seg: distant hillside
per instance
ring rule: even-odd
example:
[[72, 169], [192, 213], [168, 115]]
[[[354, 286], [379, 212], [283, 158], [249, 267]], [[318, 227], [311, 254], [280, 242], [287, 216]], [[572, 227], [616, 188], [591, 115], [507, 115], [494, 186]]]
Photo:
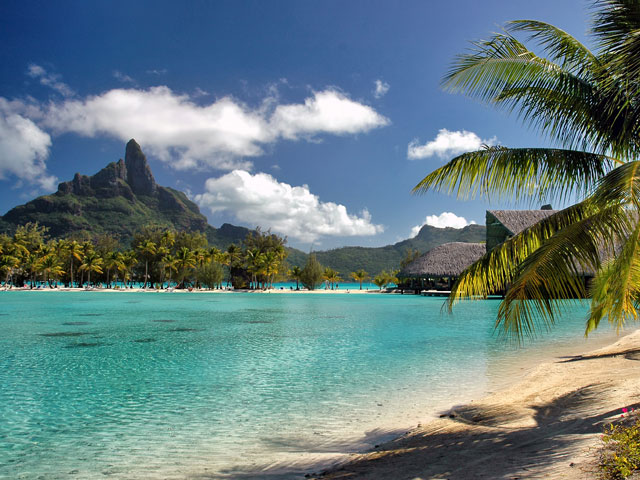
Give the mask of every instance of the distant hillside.
[[142, 225], [155, 224], [181, 230], [205, 232], [212, 245], [222, 248], [233, 242], [238, 242], [245, 237], [249, 229], [226, 224], [217, 229], [209, 225], [196, 204], [189, 200], [183, 192], [157, 185], [141, 148], [133, 139], [126, 146], [125, 159], [111, 163], [93, 176], [88, 176], [77, 173], [72, 180], [60, 184], [56, 193], [39, 197], [6, 213], [0, 220], [0, 230], [10, 232], [20, 225], [30, 222], [36, 222], [49, 228], [49, 233], [54, 237], [63, 237], [82, 232], [92, 235], [108, 233], [118, 236], [122, 242], [127, 243]]
[[[17, 206], [0, 218], [0, 232], [12, 233], [17, 226], [30, 222], [36, 222], [49, 228], [49, 233], [54, 237], [65, 237], [75, 233], [85, 233], [91, 236], [102, 234], [112, 234], [118, 236], [120, 241], [126, 244], [141, 226], [154, 224], [177, 230], [200, 231], [205, 233], [211, 245], [224, 249], [231, 243], [240, 244], [250, 229], [225, 223], [219, 228], [212, 227], [196, 205], [183, 192], [157, 185], [145, 156], [135, 140], [130, 140], [126, 146], [125, 159], [111, 163], [94, 175], [88, 176], [77, 173], [72, 180], [60, 184], [56, 193], [39, 197], [23, 205]], [[322, 264], [338, 271], [344, 280], [348, 280], [350, 273], [361, 268], [374, 275], [383, 270], [392, 270], [397, 268], [409, 249], [417, 250], [423, 253], [440, 244], [450, 242], [480, 242], [485, 240], [485, 226], [473, 225], [460, 229], [424, 226], [416, 237], [395, 244], [377, 248], [359, 247], [344, 247], [315, 253]], [[308, 254], [294, 248], [289, 248], [288, 264], [292, 266], [304, 266]]]
[[[405, 256], [408, 250], [412, 249], [424, 253], [438, 245], [450, 242], [485, 242], [486, 228], [482, 225], [470, 225], [461, 229], [449, 228], [437, 228], [425, 224], [416, 237], [399, 242], [395, 244], [377, 248], [367, 247], [343, 247], [326, 251], [315, 252], [318, 260], [324, 266], [330, 267], [339, 272], [344, 280], [348, 280], [351, 272], [361, 268], [374, 275], [383, 270], [392, 270], [398, 268], [401, 261]], [[288, 260], [289, 264], [303, 266], [306, 261], [306, 254], [298, 250], [290, 253]]]

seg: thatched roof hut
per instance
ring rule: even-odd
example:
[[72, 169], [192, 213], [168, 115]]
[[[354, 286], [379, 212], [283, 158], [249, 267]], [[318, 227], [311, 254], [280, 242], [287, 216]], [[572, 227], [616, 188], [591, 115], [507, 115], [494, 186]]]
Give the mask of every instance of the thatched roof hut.
[[550, 216], [558, 212], [558, 210], [544, 210], [541, 209], [537, 210], [487, 210], [487, 225], [490, 217], [493, 216], [493, 220], [499, 222], [510, 231], [512, 235], [516, 235], [525, 229], [535, 224], [541, 220]]
[[422, 277], [453, 277], [458, 276], [470, 265], [476, 261], [486, 253], [486, 245], [483, 243], [452, 242], [443, 244], [435, 247], [411, 263], [400, 272], [398, 276], [401, 278]]
[[486, 233], [487, 237], [486, 244], [487, 251], [491, 250], [497, 245], [501, 243], [543, 219], [557, 212], [557, 210], [543, 209], [539, 210], [491, 210], [486, 212]]

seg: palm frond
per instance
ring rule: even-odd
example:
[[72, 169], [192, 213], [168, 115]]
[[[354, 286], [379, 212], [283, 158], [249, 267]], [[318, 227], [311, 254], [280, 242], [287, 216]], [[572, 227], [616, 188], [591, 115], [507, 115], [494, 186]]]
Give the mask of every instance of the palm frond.
[[640, 297], [640, 223], [638, 223], [632, 233], [627, 239], [615, 259], [608, 263], [596, 277], [593, 282], [591, 290], [592, 305], [586, 328], [585, 335], [596, 328], [606, 314], [610, 323], [615, 326], [618, 332], [629, 320], [638, 321], [638, 301]]
[[502, 334], [513, 337], [521, 341], [524, 336], [533, 334], [537, 325], [549, 329], [556, 319], [568, 305], [567, 299], [585, 298], [587, 293], [584, 281], [585, 274], [599, 272], [602, 260], [613, 256], [615, 244], [628, 233], [628, 215], [624, 208], [616, 205], [606, 209], [594, 210], [588, 206], [589, 200], [584, 203], [583, 213], [591, 211], [586, 217], [563, 227], [543, 242], [540, 247], [515, 267], [513, 280], [500, 306], [495, 328], [500, 328]]
[[428, 175], [414, 187], [413, 193], [423, 193], [431, 189], [450, 194], [454, 193], [460, 198], [473, 198], [477, 196], [489, 199], [493, 197], [502, 198], [511, 197], [515, 201], [525, 198], [537, 201], [545, 199], [564, 200], [572, 194], [585, 195], [594, 188], [596, 181], [604, 175], [612, 166], [612, 160], [604, 155], [561, 149], [488, 147], [483, 150], [462, 154]]
[[640, 153], [640, 102], [635, 101], [629, 86], [620, 84], [620, 65], [617, 70], [598, 58], [566, 33], [550, 25], [529, 20], [522, 20], [508, 24], [507, 28], [514, 32], [526, 31], [541, 44], [550, 58], [540, 57], [509, 33], [498, 33], [487, 41], [474, 42], [471, 51], [457, 57], [442, 81], [443, 88], [454, 93], [464, 93], [512, 112], [516, 110], [523, 122], [568, 149], [593, 151], [626, 160]]
[[599, 60], [590, 50], [574, 37], [563, 30], [555, 26], [544, 22], [532, 20], [516, 20], [507, 23], [506, 28], [508, 32], [524, 32], [529, 33], [529, 39], [538, 42], [545, 51], [550, 60], [554, 62], [558, 62], [562, 67], [572, 71], [589, 74], [593, 70], [598, 68], [599, 64]]
[[584, 203], [580, 203], [555, 213], [521, 232], [495, 247], [464, 271], [453, 285], [452, 290], [447, 302], [450, 310], [459, 300], [476, 297], [484, 297], [497, 292], [506, 290], [516, 277], [518, 265], [540, 248], [543, 243], [557, 232], [581, 220], [589, 215], [590, 207]]

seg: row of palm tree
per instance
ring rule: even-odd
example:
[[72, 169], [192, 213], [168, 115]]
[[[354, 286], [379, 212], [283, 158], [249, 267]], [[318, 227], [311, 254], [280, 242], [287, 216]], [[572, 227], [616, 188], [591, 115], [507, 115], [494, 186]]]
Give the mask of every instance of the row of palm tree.
[[[324, 280], [327, 288], [332, 290], [338, 287], [338, 282], [343, 281], [338, 272], [329, 267], [325, 267], [318, 279]], [[372, 279], [374, 284], [381, 288], [381, 289], [392, 283], [398, 284], [397, 271], [391, 272], [383, 271], [377, 275]], [[350, 276], [354, 281], [359, 283], [359, 289], [362, 290], [364, 282], [370, 279], [369, 273], [362, 269], [350, 273]], [[299, 290], [299, 285], [303, 277], [303, 270], [298, 266], [294, 266], [288, 273], [289, 278], [296, 281], [296, 290]]]
[[[111, 237], [103, 236], [92, 240], [48, 239], [46, 227], [31, 223], [18, 228], [13, 236], [0, 235], [0, 273], [4, 274], [4, 285], [23, 285], [26, 281], [33, 287], [41, 281], [52, 287], [60, 281], [67, 285], [80, 287], [102, 283], [108, 288], [131, 287], [134, 281], [140, 281], [143, 288], [169, 286], [175, 283], [177, 288], [222, 286], [223, 274], [227, 270], [227, 286], [231, 281], [236, 288], [268, 289], [273, 287], [274, 282], [285, 278], [285, 274], [296, 281], [296, 290], [304, 276], [304, 269], [294, 265], [287, 273], [285, 239], [259, 229], [249, 234], [240, 245], [232, 244], [224, 251], [208, 245], [206, 237], [200, 233], [178, 232], [154, 226], [146, 226], [135, 234], [130, 248], [124, 248]], [[326, 282], [327, 288], [334, 289], [342, 279], [336, 270], [318, 266], [317, 280]], [[361, 269], [349, 275], [361, 285], [370, 278], [367, 272]], [[385, 278], [384, 285], [393, 281], [393, 277], [384, 272], [374, 278], [374, 284]]]
[[[178, 287], [184, 287], [188, 284], [200, 285], [202, 279], [210, 286], [220, 285], [222, 281], [222, 265], [228, 264], [227, 255], [216, 248], [190, 247], [203, 244], [201, 236], [194, 241], [194, 234], [180, 233], [180, 242], [176, 244], [176, 232], [163, 230], [157, 242], [148, 235], [149, 231], [158, 232], [159, 228], [143, 232], [131, 249], [120, 249], [119, 245], [111, 240], [104, 242], [104, 238], [93, 241], [79, 241], [72, 239], [47, 239], [47, 229], [37, 224], [28, 224], [18, 228], [13, 236], [0, 235], [0, 270], [4, 275], [4, 284], [21, 285], [27, 282], [33, 287], [40, 280], [51, 286], [62, 279], [66, 285], [81, 286], [104, 281], [108, 288], [121, 279], [125, 288], [136, 277], [140, 278], [140, 268], [144, 265], [143, 287], [161, 283], [169, 285], [175, 280]], [[105, 243], [112, 247], [105, 249]]]

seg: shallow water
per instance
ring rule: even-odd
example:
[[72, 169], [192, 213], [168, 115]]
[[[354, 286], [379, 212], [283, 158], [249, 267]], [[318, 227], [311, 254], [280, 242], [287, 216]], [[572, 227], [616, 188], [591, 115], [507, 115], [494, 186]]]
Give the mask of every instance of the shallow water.
[[612, 337], [605, 329], [586, 342], [582, 338], [586, 307], [576, 305], [553, 332], [517, 351], [492, 335], [497, 301], [463, 303], [452, 316], [441, 312], [442, 299], [394, 295], [199, 294], [63, 292], [1, 292], [0, 299], [0, 353], [0, 478], [24, 479], [115, 478], [234, 478], [253, 471], [246, 478], [263, 478], [268, 472], [294, 478], [319, 468], [340, 453], [361, 450], [428, 419], [443, 408], [486, 392], [493, 384], [547, 350], [591, 349]]

